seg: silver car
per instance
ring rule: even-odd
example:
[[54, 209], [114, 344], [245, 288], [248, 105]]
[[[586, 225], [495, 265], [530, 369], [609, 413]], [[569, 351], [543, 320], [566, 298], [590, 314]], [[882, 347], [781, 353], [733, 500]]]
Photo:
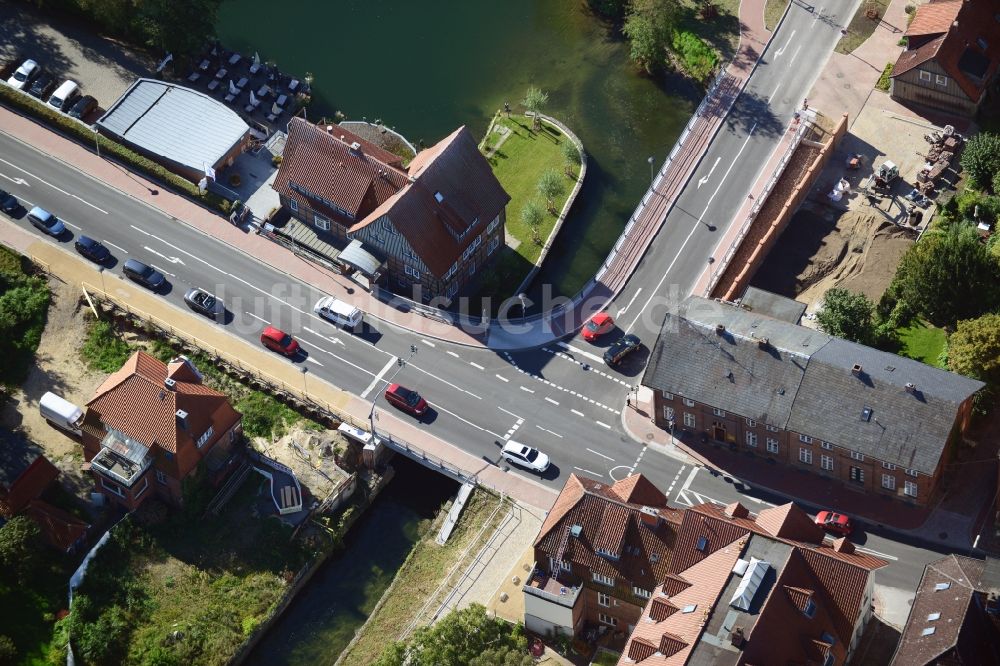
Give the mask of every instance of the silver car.
[[218, 321], [224, 317], [226, 309], [223, 301], [210, 293], [204, 290], [197, 288], [191, 288], [185, 293], [184, 300], [187, 305], [193, 310]]
[[40, 67], [32, 58], [24, 61], [7, 81], [10, 86], [18, 90], [24, 90], [32, 81], [40, 71]]

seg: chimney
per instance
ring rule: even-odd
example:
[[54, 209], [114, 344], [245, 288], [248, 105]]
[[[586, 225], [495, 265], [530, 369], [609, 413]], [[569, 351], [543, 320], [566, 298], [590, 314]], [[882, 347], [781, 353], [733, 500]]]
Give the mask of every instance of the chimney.
[[758, 345], [760, 349], [767, 349], [769, 346], [769, 340], [767, 337], [763, 337], [758, 340]]
[[845, 537], [841, 537], [833, 541], [833, 549], [837, 552], [847, 554], [852, 554], [856, 551], [854, 545]]
[[164, 380], [164, 384], [165, 388], [171, 391], [176, 391], [176, 381], [169, 377]]
[[333, 133], [333, 125], [327, 125], [326, 128], [327, 133], [332, 135]]
[[185, 410], [178, 409], [175, 414], [176, 420], [176, 425], [179, 430], [188, 430], [188, 414]]
[[656, 508], [649, 506], [642, 506], [640, 513], [641, 522], [650, 529], [655, 529], [659, 524], [661, 520], [659, 512]]
[[716, 325], [715, 330], [716, 335], [720, 336], [724, 334], [726, 329], [725, 328], [724, 324], [720, 324], [722, 323]]
[[915, 384], [911, 382], [907, 382], [905, 385], [905, 389], [908, 393], [912, 394], [916, 394], [917, 390], [916, 386]]
[[860, 363], [855, 363], [852, 368], [851, 371], [854, 376], [860, 377], [862, 374], [863, 368]]
[[350, 148], [351, 152], [358, 154], [361, 153], [361, 144], [356, 141], [351, 144]]
[[730, 644], [741, 650], [745, 642], [744, 628], [740, 627], [735, 627], [730, 636]]

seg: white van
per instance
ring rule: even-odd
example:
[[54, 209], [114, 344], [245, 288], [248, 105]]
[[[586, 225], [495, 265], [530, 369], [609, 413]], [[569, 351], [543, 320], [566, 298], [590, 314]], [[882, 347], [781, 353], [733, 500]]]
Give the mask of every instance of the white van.
[[362, 323], [363, 313], [359, 308], [348, 304], [330, 296], [327, 296], [320, 299], [313, 308], [314, 313], [336, 325], [354, 331]]
[[40, 401], [40, 412], [43, 417], [57, 427], [81, 435], [81, 429], [85, 414], [82, 409], [71, 403], [55, 393], [45, 392]]
[[58, 111], [63, 112], [67, 110], [79, 91], [79, 87], [77, 83], [71, 80], [64, 81], [48, 99], [47, 104], [52, 108]]

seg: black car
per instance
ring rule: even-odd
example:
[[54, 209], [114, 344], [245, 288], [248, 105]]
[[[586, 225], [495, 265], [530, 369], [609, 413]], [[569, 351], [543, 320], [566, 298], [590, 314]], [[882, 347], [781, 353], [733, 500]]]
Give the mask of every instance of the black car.
[[56, 81], [50, 74], [43, 73], [35, 80], [27, 90], [30, 95], [39, 99], [45, 99], [55, 86]]
[[123, 266], [123, 273], [130, 279], [154, 291], [160, 289], [166, 282], [164, 275], [152, 267], [135, 259], [128, 259]]
[[638, 337], [632, 334], [628, 334], [614, 342], [605, 352], [603, 358], [605, 363], [610, 366], [616, 366], [627, 356], [640, 347], [641, 343]]
[[0, 207], [5, 213], [12, 214], [17, 211], [20, 206], [20, 204], [16, 197], [3, 190], [0, 190]]
[[204, 290], [197, 288], [191, 288], [185, 294], [184, 301], [190, 308], [199, 313], [214, 319], [219, 319], [225, 315], [225, 306], [223, 302], [215, 296]]
[[99, 264], [103, 264], [111, 257], [111, 253], [104, 245], [97, 241], [86, 236], [81, 235], [76, 240], [74, 244], [77, 251], [83, 256]]
[[98, 104], [97, 100], [93, 96], [87, 95], [77, 100], [68, 113], [69, 116], [78, 119], [84, 119], [97, 108]]

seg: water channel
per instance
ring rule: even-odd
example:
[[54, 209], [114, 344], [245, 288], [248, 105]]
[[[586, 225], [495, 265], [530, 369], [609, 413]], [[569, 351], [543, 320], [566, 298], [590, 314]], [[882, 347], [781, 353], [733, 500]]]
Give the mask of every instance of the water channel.
[[348, 533], [343, 551], [331, 557], [313, 577], [245, 661], [250, 666], [270, 666], [307, 664], [318, 666], [333, 664], [371, 612], [420, 536], [419, 525], [421, 521], [433, 518], [443, 503], [457, 492], [458, 485], [446, 477], [401, 456], [396, 456], [392, 463], [398, 473]]
[[698, 94], [640, 76], [628, 62], [627, 47], [608, 26], [589, 13], [584, 0], [516, 0], [465, 2], [393, 0], [310, 0], [284, 4], [263, 0], [229, 0], [220, 9], [218, 33], [227, 47], [275, 61], [281, 70], [298, 75], [313, 72], [316, 96], [309, 117], [343, 111], [350, 119], [380, 119], [414, 141], [430, 145], [465, 123], [480, 139], [494, 112], [506, 101], [516, 104], [530, 84], [549, 92], [547, 112], [567, 123], [582, 140], [591, 158], [586, 183], [532, 291], [539, 293], [541, 284], [551, 283], [556, 293], [572, 295], [592, 276], [609, 251], [649, 183], [651, 155], [661, 165], [698, 101]]

